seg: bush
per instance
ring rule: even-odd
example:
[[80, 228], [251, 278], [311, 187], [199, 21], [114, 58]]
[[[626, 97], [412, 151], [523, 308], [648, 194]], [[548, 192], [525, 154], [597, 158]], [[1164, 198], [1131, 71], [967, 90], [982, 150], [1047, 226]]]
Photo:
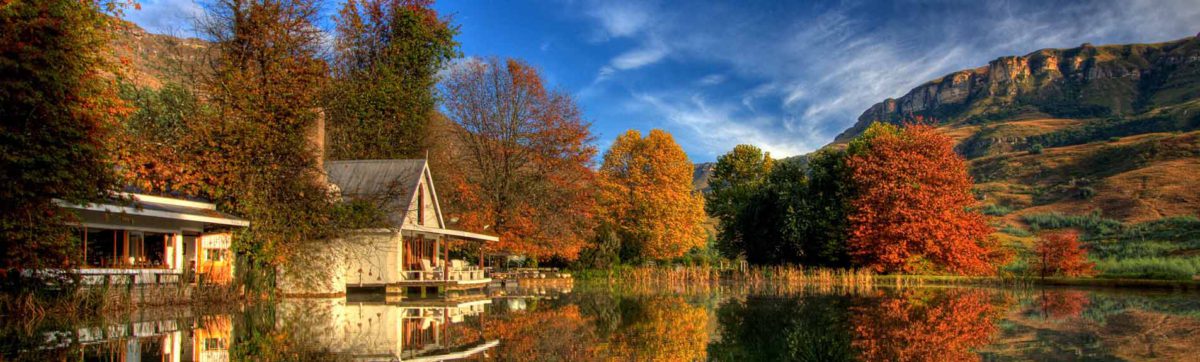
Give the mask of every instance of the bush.
[[1028, 224], [1032, 231], [1061, 229], [1072, 228], [1078, 228], [1084, 231], [1085, 236], [1092, 237], [1104, 235], [1114, 235], [1123, 231], [1124, 226], [1121, 222], [1111, 219], [1103, 218], [1099, 212], [1095, 212], [1085, 215], [1068, 215], [1055, 212], [1053, 213], [1036, 214], [1022, 215], [1022, 220]]
[[1005, 225], [1000, 231], [1007, 234], [1014, 236], [1021, 237], [1028, 237], [1033, 235], [1029, 231], [1016, 227], [1009, 225]]
[[985, 215], [994, 216], [1003, 216], [1008, 214], [1014, 211], [1009, 207], [1003, 205], [995, 204], [989, 204], [982, 207], [979, 211]]
[[1098, 260], [1096, 267], [1101, 273], [1101, 277], [1118, 278], [1134, 278], [1180, 280], [1188, 280], [1200, 272], [1200, 257], [1182, 258], [1156, 258], [1110, 259]]
[[1030, 147], [1029, 152], [1031, 154], [1042, 154], [1044, 149], [1042, 145], [1040, 144], [1035, 144]]

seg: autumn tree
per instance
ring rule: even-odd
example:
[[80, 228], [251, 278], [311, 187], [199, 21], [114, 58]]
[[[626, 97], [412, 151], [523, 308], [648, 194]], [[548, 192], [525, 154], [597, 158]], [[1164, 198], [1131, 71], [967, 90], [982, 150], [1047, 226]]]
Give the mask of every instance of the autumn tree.
[[332, 68], [334, 79], [324, 102], [328, 120], [329, 157], [336, 159], [384, 159], [418, 157], [425, 151], [430, 119], [434, 116], [436, 76], [448, 61], [458, 56], [458, 43], [453, 39], [459, 30], [433, 9], [431, 0], [351, 0], [344, 4], [337, 18], [334, 64]]
[[593, 224], [594, 204], [592, 159], [595, 155], [589, 123], [584, 120], [574, 100], [564, 92], [547, 90], [538, 71], [530, 65], [515, 59], [489, 58], [463, 62], [451, 68], [442, 85], [446, 114], [453, 123], [448, 131], [453, 137], [445, 141], [454, 145], [450, 152], [450, 165], [440, 168], [448, 180], [440, 194], [446, 203], [450, 220], [457, 220], [458, 228], [500, 234], [501, 242], [496, 248], [525, 253], [544, 259], [555, 256], [574, 260], [588, 238]]
[[1061, 275], [1071, 277], [1095, 275], [1094, 263], [1088, 259], [1086, 249], [1078, 242], [1078, 233], [1073, 231], [1064, 231], [1040, 234], [1034, 248], [1035, 259], [1033, 264], [1042, 278]]
[[118, 170], [125, 183], [144, 192], [166, 194], [184, 192], [196, 186], [190, 182], [192, 173], [198, 172], [190, 167], [191, 157], [197, 143], [192, 141], [193, 127], [203, 127], [204, 123], [195, 121], [210, 119], [207, 115], [208, 109], [193, 90], [178, 83], [168, 83], [157, 89], [141, 87], [125, 82], [121, 86], [121, 95], [135, 110], [125, 118], [117, 133], [116, 149]]
[[705, 197], [705, 208], [708, 215], [715, 218], [720, 222], [716, 243], [717, 249], [727, 256], [735, 257], [742, 252], [743, 237], [734, 223], [734, 219], [749, 202], [752, 196], [761, 189], [774, 163], [769, 154], [754, 146], [741, 144], [734, 147], [734, 149], [718, 158], [709, 181], [709, 190]]
[[953, 140], [925, 124], [911, 124], [902, 128], [877, 122], [849, 145], [847, 161], [854, 193], [848, 218], [849, 228], [848, 251], [857, 264], [881, 272], [909, 272], [934, 269], [958, 273], [985, 274], [993, 272], [999, 255], [989, 235], [993, 231], [981, 214], [968, 208], [976, 202], [971, 192], [972, 183], [964, 159], [953, 151]]
[[239, 272], [271, 271], [288, 261], [302, 243], [327, 237], [330, 205], [326, 186], [319, 181], [320, 171], [315, 147], [309, 136], [319, 118], [319, 94], [326, 81], [327, 67], [320, 54], [323, 33], [314, 25], [319, 14], [319, 5], [308, 1], [292, 0], [242, 1], [238, 0], [220, 0], [208, 7], [209, 13], [200, 28], [203, 34], [212, 44], [208, 75], [201, 84], [214, 112], [193, 135], [193, 141], [200, 144], [193, 163], [194, 168], [205, 172], [195, 175], [196, 192], [251, 220], [251, 226], [240, 234], [234, 247], [241, 255], [238, 260], [249, 267], [238, 267]]
[[0, 175], [0, 279], [4, 279], [4, 289], [34, 287], [33, 283], [10, 283], [9, 276], [20, 277], [26, 269], [70, 267], [79, 256], [78, 239], [64, 224], [75, 219], [73, 215], [57, 206], [54, 199], [79, 204], [105, 199], [117, 188], [118, 182], [107, 142], [118, 119], [129, 111], [118, 96], [118, 89], [111, 74], [119, 71], [106, 57], [115, 17], [109, 16], [119, 11], [123, 3], [116, 1], [46, 0], [13, 0], [0, 3], [0, 91], [0, 169], [4, 170]]
[[693, 191], [692, 180], [693, 166], [682, 149], [666, 131], [652, 130], [645, 138], [637, 130], [630, 130], [618, 137], [604, 156], [599, 173], [600, 199], [605, 221], [615, 226], [621, 236], [623, 255], [648, 259], [666, 259], [680, 256], [693, 248], [703, 246], [706, 234], [701, 226], [705, 219], [702, 195]]

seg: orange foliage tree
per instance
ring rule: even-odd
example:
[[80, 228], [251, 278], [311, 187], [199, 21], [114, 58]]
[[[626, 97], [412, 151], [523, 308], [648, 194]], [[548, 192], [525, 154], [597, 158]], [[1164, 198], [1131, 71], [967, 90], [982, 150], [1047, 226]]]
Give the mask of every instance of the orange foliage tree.
[[851, 308], [851, 322], [856, 336], [851, 345], [860, 352], [859, 359], [867, 361], [968, 361], [981, 359], [970, 350], [986, 345], [998, 330], [995, 320], [1007, 307], [1007, 300], [994, 300], [990, 293], [980, 290], [951, 290], [941, 292], [929, 298], [914, 294], [887, 296], [879, 298], [865, 298], [862, 305]]
[[564, 92], [546, 90], [539, 71], [518, 59], [491, 59], [458, 63], [448, 74], [442, 85], [447, 116], [453, 122], [449, 164], [441, 167], [450, 187], [442, 192], [451, 220], [457, 220], [457, 227], [501, 234], [501, 243], [491, 247], [524, 253], [544, 259], [555, 256], [574, 260], [591, 233], [595, 205], [592, 160], [597, 151], [591, 142], [590, 124], [583, 120], [579, 109], [572, 98]]
[[653, 130], [644, 138], [637, 130], [631, 130], [618, 137], [605, 155], [599, 172], [600, 198], [606, 221], [617, 228], [622, 240], [623, 248], [634, 248], [638, 256], [654, 259], [665, 259], [681, 256], [692, 248], [702, 246], [705, 240], [705, 232], [701, 226], [705, 219], [703, 195], [693, 191], [692, 180], [693, 166], [682, 149], [666, 131]]
[[954, 152], [952, 139], [937, 132], [933, 127], [923, 124], [912, 124], [902, 128], [877, 122], [850, 144], [848, 164], [855, 195], [851, 201], [850, 236], [847, 245], [849, 252], [856, 263], [880, 272], [910, 272], [923, 269], [939, 269], [957, 273], [984, 274], [993, 272], [998, 261], [1004, 257], [988, 236], [992, 231], [981, 214], [967, 209], [976, 202], [971, 192], [972, 183], [964, 159]]
[[1094, 263], [1087, 259], [1087, 251], [1078, 241], [1078, 233], [1073, 231], [1046, 233], [1039, 236], [1034, 249], [1036, 259], [1034, 263], [1042, 278], [1049, 276], [1061, 275], [1070, 277], [1095, 275]]
[[34, 287], [33, 283], [20, 283], [23, 269], [69, 267], [79, 256], [75, 234], [63, 225], [74, 219], [74, 215], [55, 204], [54, 198], [78, 204], [105, 199], [118, 185], [110, 155], [111, 133], [118, 118], [130, 110], [118, 97], [116, 84], [110, 75], [119, 69], [107, 57], [112, 30], [119, 23], [112, 15], [118, 15], [125, 3], [120, 1], [42, 0], [0, 1], [0, 93], [0, 247], [0, 279], [4, 279], [10, 270], [16, 270], [16, 285], [4, 285], [4, 290]]

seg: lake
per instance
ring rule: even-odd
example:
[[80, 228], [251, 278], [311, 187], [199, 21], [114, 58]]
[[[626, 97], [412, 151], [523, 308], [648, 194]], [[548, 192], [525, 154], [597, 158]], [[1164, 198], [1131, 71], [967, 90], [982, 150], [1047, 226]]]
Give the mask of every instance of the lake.
[[805, 361], [874, 360], [890, 361], [1127, 360], [1197, 361], [1200, 355], [1200, 297], [1196, 293], [1066, 289], [1012, 289], [961, 287], [855, 288], [779, 286], [754, 288], [731, 286], [678, 290], [657, 286], [628, 286], [578, 283], [572, 288], [490, 289], [487, 294], [456, 295], [449, 299], [410, 299], [359, 294], [334, 299], [292, 299], [240, 308], [172, 308], [146, 309], [102, 320], [65, 325], [4, 320], [3, 360], [170, 361], [301, 360], [433, 361], [450, 359], [516, 361], [640, 360]]

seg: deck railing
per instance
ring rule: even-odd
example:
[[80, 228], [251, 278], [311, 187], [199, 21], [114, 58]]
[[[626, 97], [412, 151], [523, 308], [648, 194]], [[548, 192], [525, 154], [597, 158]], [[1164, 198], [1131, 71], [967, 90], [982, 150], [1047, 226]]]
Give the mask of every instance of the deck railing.
[[448, 279], [440, 268], [431, 271], [409, 270], [403, 271], [405, 281], [441, 281], [445, 280], [456, 281], [471, 281], [482, 280], [486, 278], [485, 271], [477, 267], [466, 267], [461, 269], [451, 270], [449, 272]]

